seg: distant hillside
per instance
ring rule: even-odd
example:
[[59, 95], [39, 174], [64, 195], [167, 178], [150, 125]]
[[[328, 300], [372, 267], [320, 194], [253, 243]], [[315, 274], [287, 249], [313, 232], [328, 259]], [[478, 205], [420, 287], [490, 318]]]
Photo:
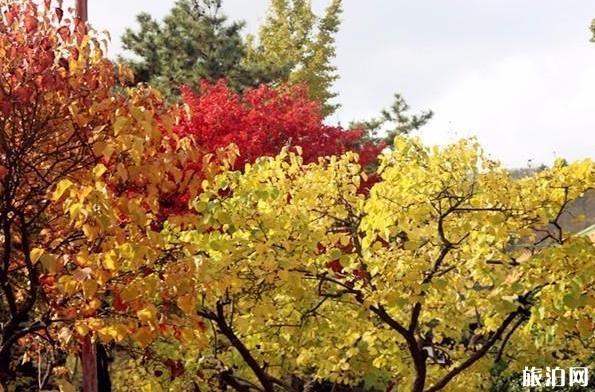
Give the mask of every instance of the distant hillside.
[[[590, 226], [595, 224], [595, 189], [589, 191], [582, 197], [570, 204], [566, 211], [566, 213], [561, 216], [562, 227], [566, 230], [574, 232], [580, 231]], [[580, 222], [576, 222], [576, 217], [581, 215], [584, 215], [585, 219]]]
[[[567, 208], [565, 213], [561, 216], [560, 220], [562, 227], [565, 231], [575, 232], [575, 233], [595, 224], [595, 188], [585, 193], [585, 195], [571, 203]], [[537, 168], [525, 168], [513, 169], [509, 171], [513, 178], [521, 178], [530, 176], [548, 167], [545, 166], [541, 166]], [[582, 215], [584, 216], [584, 220], [580, 221], [576, 218]]]

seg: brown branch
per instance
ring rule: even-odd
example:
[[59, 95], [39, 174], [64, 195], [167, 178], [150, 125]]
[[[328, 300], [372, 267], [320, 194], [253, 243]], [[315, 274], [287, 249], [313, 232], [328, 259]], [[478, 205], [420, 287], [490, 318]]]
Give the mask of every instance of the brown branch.
[[501, 337], [510, 324], [512, 324], [517, 317], [525, 312], [525, 309], [519, 308], [518, 310], [510, 314], [506, 317], [498, 328], [487, 341], [483, 344], [481, 348], [464, 361], [455, 367], [450, 371], [431, 387], [425, 391], [427, 392], [435, 392], [444, 388], [452, 379], [471, 366], [484, 356], [489, 350]]
[[511, 337], [514, 333], [522, 324], [526, 319], [524, 317], [520, 318], [519, 318], [513, 326], [507, 333], [504, 338], [497, 354], [494, 360], [495, 363], [499, 362], [501, 359], [504, 353], [505, 348], [507, 344]]
[[[212, 320], [216, 323], [219, 330], [229, 341], [231, 344], [238, 352], [244, 361], [253, 372], [261, 385], [265, 392], [275, 392], [274, 384], [278, 384], [283, 385], [287, 390], [291, 390], [280, 381], [268, 375], [263, 366], [262, 368], [250, 351], [241, 340], [227, 322], [225, 315], [224, 306], [226, 303], [221, 300], [217, 302], [215, 312], [205, 309], [199, 310], [198, 314], [203, 317]], [[236, 384], [238, 387], [240, 384]]]

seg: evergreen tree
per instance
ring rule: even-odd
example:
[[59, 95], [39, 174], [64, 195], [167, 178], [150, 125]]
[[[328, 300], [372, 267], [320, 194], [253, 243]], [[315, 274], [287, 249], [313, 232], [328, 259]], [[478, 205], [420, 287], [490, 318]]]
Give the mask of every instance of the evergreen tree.
[[171, 97], [179, 97], [179, 85], [186, 84], [195, 86], [199, 80], [204, 79], [213, 82], [226, 77], [230, 86], [238, 92], [262, 83], [276, 85], [288, 82], [292, 84], [302, 84], [308, 87], [310, 98], [321, 103], [324, 116], [333, 113], [339, 105], [330, 102], [337, 94], [331, 91], [333, 83], [338, 79], [337, 69], [332, 63], [335, 56], [335, 37], [339, 29], [342, 0], [332, 0], [322, 17], [315, 16], [309, 0], [271, 0], [267, 19], [260, 29], [258, 37], [247, 36], [245, 40], [241, 33], [244, 23], [236, 21], [230, 22], [221, 12], [222, 0], [178, 0], [174, 7], [161, 23], [144, 13], [137, 16], [140, 27], [136, 32], [128, 28], [122, 39], [124, 48], [133, 52], [136, 58], [120, 59], [135, 71], [136, 81], [149, 83]]
[[399, 135], [406, 135], [415, 130], [419, 129], [429, 122], [433, 116], [433, 112], [429, 109], [418, 114], [409, 114], [410, 107], [402, 95], [397, 93], [394, 96], [393, 104], [387, 109], [383, 109], [378, 117], [369, 120], [353, 122], [350, 124], [350, 128], [363, 129], [365, 133], [364, 140], [376, 143], [382, 141], [387, 145], [392, 145], [395, 137]]
[[136, 17], [140, 26], [138, 31], [127, 29], [122, 39], [124, 48], [131, 51], [137, 59], [120, 59], [135, 70], [136, 81], [148, 83], [159, 89], [170, 99], [179, 96], [179, 85], [186, 84], [195, 86], [199, 80], [204, 79], [211, 81], [227, 78], [231, 87], [239, 91], [263, 83], [267, 83], [276, 77], [276, 71], [265, 69], [264, 65], [245, 62], [246, 46], [240, 32], [244, 26], [243, 22], [230, 22], [221, 12], [221, 0], [178, 0], [170, 12], [161, 23], [153, 19], [149, 14], [143, 13]]

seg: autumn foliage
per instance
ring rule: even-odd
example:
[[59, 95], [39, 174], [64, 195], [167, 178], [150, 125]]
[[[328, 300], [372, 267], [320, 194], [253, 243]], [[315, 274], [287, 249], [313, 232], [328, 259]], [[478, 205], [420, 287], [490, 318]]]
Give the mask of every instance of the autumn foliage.
[[190, 114], [182, 120], [176, 131], [180, 135], [193, 137], [201, 148], [209, 152], [215, 151], [232, 143], [238, 146], [239, 152], [234, 168], [242, 168], [245, 163], [252, 163], [259, 157], [277, 155], [283, 147], [301, 147], [303, 151], [303, 158], [306, 163], [315, 162], [320, 157], [339, 155], [348, 151], [356, 151], [360, 153], [360, 162], [365, 166], [373, 162], [384, 146], [370, 143], [362, 143], [362, 130], [348, 130], [325, 124], [320, 103], [309, 99], [306, 87], [299, 85], [274, 88], [264, 85], [241, 94], [234, 91], [228, 87], [224, 80], [214, 84], [206, 82], [201, 83], [198, 94], [188, 87], [183, 88], [183, 98]]
[[[230, 88], [224, 79], [216, 83], [201, 81], [197, 93], [188, 86], [182, 87], [183, 109], [179, 115], [179, 122], [174, 128], [174, 132], [181, 137], [191, 139], [195, 144], [199, 155], [184, 168], [184, 173], [201, 176], [203, 172], [206, 157], [231, 145], [237, 146], [237, 155], [231, 168], [242, 170], [247, 163], [253, 163], [260, 157], [277, 155], [284, 147], [295, 150], [299, 148], [306, 163], [315, 162], [320, 158], [355, 151], [359, 153], [362, 166], [367, 167], [376, 162], [377, 155], [385, 148], [385, 144], [363, 141], [363, 131], [359, 129], [347, 130], [340, 127], [325, 124], [320, 103], [310, 99], [306, 87], [302, 85], [285, 85], [275, 88], [264, 85], [239, 93]], [[186, 213], [191, 199], [187, 193], [179, 189], [173, 190], [161, 196], [161, 218], [165, 219], [168, 215]], [[362, 189], [368, 189], [378, 178], [371, 173], [370, 181], [362, 184]]]
[[[360, 132], [324, 124], [318, 103], [311, 101], [302, 87], [260, 87], [238, 95], [223, 83], [201, 84], [198, 93], [184, 89], [185, 107], [169, 106], [153, 88], [141, 86], [126, 89], [117, 76], [129, 78], [128, 72], [105, 59], [101, 44], [81, 21], [68, 18], [50, 2], [23, 1], [3, 8], [0, 30], [0, 241], [0, 386], [14, 389], [72, 389], [79, 376], [71, 360], [79, 355], [82, 340], [108, 344], [120, 363], [111, 367], [115, 379], [125, 373], [118, 390], [164, 388], [179, 390], [292, 391], [330, 384], [374, 390], [408, 389], [416, 392], [489, 388], [495, 368], [509, 377], [530, 361], [536, 365], [588, 365], [594, 349], [595, 253], [592, 243], [560, 226], [570, 203], [595, 186], [595, 168], [591, 160], [563, 164], [519, 180], [485, 156], [476, 142], [466, 140], [441, 148], [429, 148], [416, 138], [396, 137], [393, 151], [364, 143]], [[374, 185], [364, 193], [360, 189], [373, 175]]]
[[[31, 352], [43, 353], [45, 359], [38, 367], [50, 370], [59, 357], [50, 335], [60, 303], [54, 296], [56, 280], [64, 267], [56, 261], [64, 259], [73, 248], [78, 234], [69, 230], [63, 214], [50, 204], [48, 196], [59, 182], [68, 178], [74, 180], [95, 163], [94, 144], [104, 139], [105, 134], [101, 132], [108, 124], [118, 100], [111, 93], [116, 84], [112, 64], [103, 57], [100, 43], [87, 33], [87, 27], [78, 20], [65, 18], [62, 9], [53, 7], [46, 0], [42, 6], [28, 0], [3, 7], [0, 22], [0, 174], [0, 209], [2, 261], [0, 265], [0, 283], [2, 294], [0, 341], [0, 381], [18, 373], [19, 359], [28, 357]], [[45, 385], [51, 372], [38, 380]]]

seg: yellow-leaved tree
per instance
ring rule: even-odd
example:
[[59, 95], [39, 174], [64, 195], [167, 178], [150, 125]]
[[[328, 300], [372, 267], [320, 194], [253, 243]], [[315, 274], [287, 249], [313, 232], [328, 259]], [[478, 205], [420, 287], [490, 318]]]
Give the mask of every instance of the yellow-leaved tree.
[[195, 296], [177, 304], [186, 314], [197, 315], [208, 325], [197, 356], [198, 376], [190, 376], [194, 384], [239, 390], [298, 390], [306, 384], [326, 380], [335, 383], [418, 391], [479, 390], [489, 387], [492, 368], [506, 364], [505, 374], [512, 374], [527, 365], [587, 365], [593, 350], [594, 274], [595, 254], [592, 242], [564, 231], [559, 222], [570, 202], [595, 185], [594, 164], [588, 160], [567, 165], [558, 162], [551, 168], [526, 179], [514, 180], [507, 171], [485, 157], [475, 142], [467, 140], [442, 148], [427, 148], [418, 139], [396, 138], [394, 151], [382, 156], [378, 172], [382, 178], [367, 195], [359, 192], [363, 174], [352, 153], [305, 166], [298, 155], [285, 152], [275, 158], [262, 158], [242, 172], [228, 171], [203, 184], [203, 192], [194, 203], [201, 224], [190, 231], [171, 225], [164, 231], [167, 243], [178, 244], [194, 262]]
[[342, 0], [336, 0], [330, 1], [323, 15], [319, 17], [313, 13], [311, 2], [303, 0], [271, 0], [266, 20], [260, 28], [257, 43], [252, 35], [248, 37], [248, 51], [245, 64], [258, 64], [265, 69], [279, 70], [280, 80], [294, 84], [301, 83], [308, 87], [310, 97], [322, 104], [323, 114], [329, 115], [335, 112], [339, 105], [331, 101], [337, 94], [332, 91], [334, 82], [339, 78], [336, 68], [333, 62], [336, 54], [335, 45], [336, 35], [339, 29], [342, 10]]

